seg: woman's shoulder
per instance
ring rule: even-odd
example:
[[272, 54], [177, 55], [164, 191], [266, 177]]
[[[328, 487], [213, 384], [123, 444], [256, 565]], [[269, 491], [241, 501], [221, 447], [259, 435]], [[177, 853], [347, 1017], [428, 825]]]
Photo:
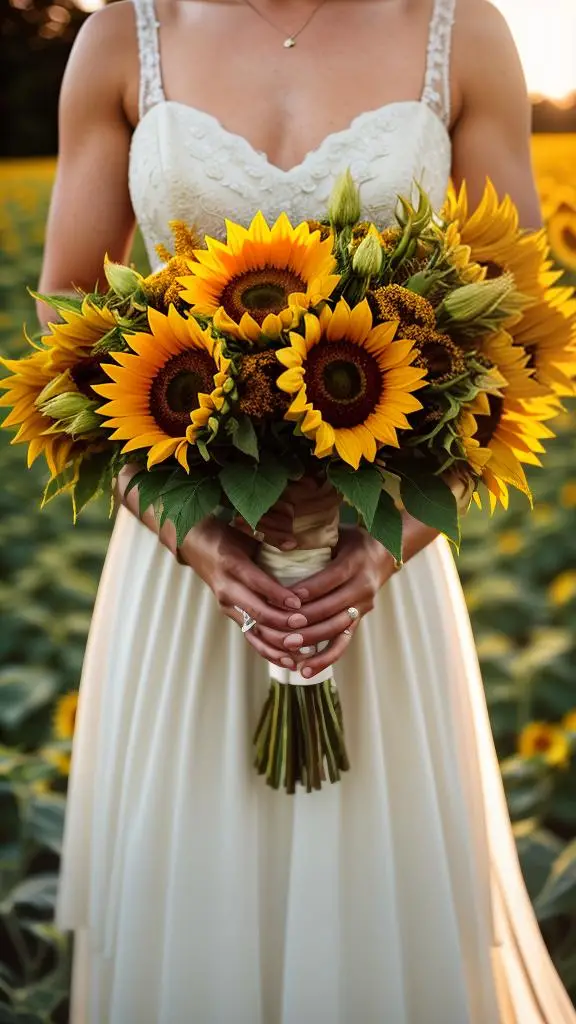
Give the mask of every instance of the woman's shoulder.
[[134, 6], [133, 0], [118, 0], [92, 13], [85, 21], [76, 37], [66, 71], [65, 84], [71, 79], [76, 90], [85, 87], [87, 101], [92, 102], [95, 97], [104, 96], [111, 100], [115, 100], [123, 107], [137, 105], [137, 92], [139, 76], [139, 63]]
[[456, 13], [453, 40], [453, 63], [454, 75], [460, 93], [464, 96], [479, 89], [485, 91], [504, 89], [507, 85], [522, 82], [523, 78], [517, 49], [508, 24], [503, 15], [490, 0], [456, 0]]

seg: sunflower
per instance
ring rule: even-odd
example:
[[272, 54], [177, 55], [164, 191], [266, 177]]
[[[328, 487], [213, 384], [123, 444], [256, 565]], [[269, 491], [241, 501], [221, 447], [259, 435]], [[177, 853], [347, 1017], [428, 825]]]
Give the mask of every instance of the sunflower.
[[329, 297], [339, 280], [334, 273], [336, 262], [332, 253], [333, 241], [331, 236], [322, 241], [320, 232], [311, 232], [306, 221], [293, 228], [287, 216], [283, 213], [270, 229], [262, 213], [258, 213], [248, 229], [227, 220], [227, 243], [206, 237], [207, 249], [195, 250], [196, 262], [188, 262], [189, 275], [179, 279], [182, 286], [181, 298], [192, 306], [195, 312], [211, 316], [222, 306], [219, 328], [243, 338], [239, 324], [243, 324], [242, 330], [260, 331], [271, 317], [280, 317], [291, 304], [308, 308]]
[[500, 200], [492, 183], [488, 180], [481, 200], [474, 212], [470, 213], [466, 185], [462, 185], [458, 194], [450, 190], [443, 212], [445, 218], [449, 223], [455, 223], [460, 235], [460, 244], [469, 247], [472, 261], [484, 267], [488, 278], [499, 276], [508, 272], [513, 274], [517, 290], [527, 297], [539, 297], [542, 291], [541, 272], [550, 268], [546, 231], [520, 232], [518, 210], [508, 195]]
[[56, 707], [53, 720], [54, 726], [54, 733], [58, 739], [66, 740], [73, 738], [78, 702], [78, 691], [72, 691], [59, 698]]
[[569, 270], [576, 271], [576, 207], [570, 210], [566, 209], [555, 211], [548, 223], [548, 237], [552, 251], [559, 262]]
[[277, 382], [282, 370], [275, 351], [269, 350], [243, 356], [236, 380], [238, 399], [238, 410], [256, 421], [272, 417], [282, 418], [290, 403], [289, 395], [278, 388]]
[[18, 360], [0, 359], [0, 363], [11, 372], [11, 376], [0, 379], [0, 387], [6, 391], [0, 398], [0, 406], [9, 406], [11, 410], [3, 423], [3, 427], [20, 427], [10, 443], [28, 443], [27, 463], [30, 467], [41, 453], [45, 456], [52, 477], [59, 475], [66, 467], [76, 452], [83, 450], [76, 445], [72, 436], [63, 430], [54, 430], [55, 420], [38, 409], [38, 401], [41, 395], [53, 386], [55, 376], [50, 353], [42, 348], [32, 355]]
[[456, 379], [466, 372], [466, 361], [462, 350], [450, 336], [427, 327], [414, 326], [406, 328], [402, 331], [404, 337], [413, 341], [418, 353], [414, 364], [424, 367], [427, 372], [427, 383], [440, 386]]
[[529, 364], [533, 371], [534, 378], [546, 389], [550, 398], [574, 395], [576, 371], [576, 306], [573, 289], [551, 286], [540, 299], [526, 310], [521, 321], [510, 326], [509, 330], [516, 343], [523, 346], [529, 357]]
[[487, 272], [487, 268], [476, 262], [472, 257], [472, 250], [470, 246], [463, 243], [457, 223], [451, 222], [443, 232], [444, 258], [448, 264], [456, 273], [461, 284], [475, 283], [485, 279]]
[[358, 468], [362, 457], [374, 462], [378, 447], [384, 444], [398, 447], [397, 428], [410, 428], [406, 414], [421, 409], [421, 404], [412, 393], [423, 385], [426, 371], [413, 365], [415, 354], [412, 341], [396, 340], [397, 322], [385, 323], [374, 327], [369, 305], [366, 299], [352, 309], [342, 298], [332, 311], [326, 304], [318, 316], [306, 313], [304, 337], [291, 331], [289, 347], [278, 350], [277, 357], [286, 369], [277, 382], [280, 388], [294, 397], [284, 418], [298, 422], [302, 433], [315, 441], [315, 455], [320, 458], [330, 455], [335, 448], [339, 456], [352, 467]]
[[202, 330], [193, 318], [182, 317], [172, 305], [166, 315], [151, 308], [148, 312], [150, 331], [128, 335], [126, 339], [132, 351], [112, 353], [117, 364], [108, 364], [105, 368], [110, 381], [93, 389], [109, 401], [98, 410], [106, 418], [104, 426], [115, 429], [110, 439], [125, 441], [122, 451], [128, 452], [143, 448], [148, 449], [148, 468], [174, 455], [183, 468], [188, 469], [188, 444], [193, 442], [198, 428], [204, 426], [214, 410], [221, 409], [224, 402], [223, 388], [230, 362], [222, 356], [220, 345], [208, 330]]
[[[490, 494], [491, 510], [499, 502], [506, 508], [508, 503], [508, 483], [531, 497], [523, 465], [541, 465], [538, 455], [545, 451], [541, 441], [555, 436], [543, 421], [552, 418], [553, 414], [542, 398], [543, 388], [534, 379], [529, 365], [529, 357], [520, 347], [515, 345], [507, 332], [502, 331], [484, 340], [482, 348], [483, 357], [488, 359], [506, 383], [499, 392], [482, 392], [471, 402], [464, 406], [465, 411], [475, 418], [477, 429], [471, 436], [479, 443], [480, 448], [489, 450], [490, 456], [482, 472], [482, 479]], [[530, 414], [522, 407], [525, 401], [531, 404]], [[480, 505], [480, 498], [475, 494], [475, 499]]]
[[566, 731], [560, 726], [539, 721], [535, 721], [527, 724], [519, 735], [518, 742], [518, 751], [521, 756], [527, 758], [539, 757], [549, 765], [561, 767], [566, 766], [570, 758], [570, 743]]
[[113, 311], [106, 306], [99, 307], [87, 296], [83, 298], [81, 310], [61, 308], [59, 311], [62, 317], [62, 322], [47, 323], [50, 333], [42, 337], [42, 343], [51, 353], [53, 365], [57, 369], [67, 369], [75, 365], [85, 358], [91, 358], [93, 349], [110, 331], [117, 327], [117, 320]]

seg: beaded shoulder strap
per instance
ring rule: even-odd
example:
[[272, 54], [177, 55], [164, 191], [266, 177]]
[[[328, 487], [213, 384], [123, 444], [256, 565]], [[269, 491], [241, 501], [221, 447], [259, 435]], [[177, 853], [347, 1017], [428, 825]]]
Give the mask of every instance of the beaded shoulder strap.
[[424, 88], [421, 100], [439, 115], [444, 124], [448, 127], [450, 122], [451, 90], [450, 75], [450, 63], [452, 32], [455, 14], [456, 0], [434, 0], [434, 4], [430, 27]]
[[139, 115], [141, 119], [151, 107], [165, 100], [162, 81], [158, 33], [159, 23], [155, 14], [154, 0], [133, 0], [135, 11], [136, 26], [140, 66], [139, 102]]

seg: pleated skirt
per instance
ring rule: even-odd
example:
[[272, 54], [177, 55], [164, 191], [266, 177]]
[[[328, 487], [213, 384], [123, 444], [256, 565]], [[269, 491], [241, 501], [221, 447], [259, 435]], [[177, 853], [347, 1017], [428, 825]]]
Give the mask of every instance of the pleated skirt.
[[456, 569], [446, 541], [438, 539], [384, 586], [335, 671], [343, 707], [351, 767], [340, 783], [293, 796], [270, 790], [253, 769], [251, 737], [268, 687], [267, 669], [235, 625], [220, 615], [212, 593], [190, 569], [180, 565], [146, 528], [122, 508], [117, 519], [98, 594], [83, 670], [69, 790], [57, 924], [75, 932], [72, 1024], [530, 1024], [573, 1024], [576, 1018], [542, 942], [521, 877], [496, 760], [472, 635]]

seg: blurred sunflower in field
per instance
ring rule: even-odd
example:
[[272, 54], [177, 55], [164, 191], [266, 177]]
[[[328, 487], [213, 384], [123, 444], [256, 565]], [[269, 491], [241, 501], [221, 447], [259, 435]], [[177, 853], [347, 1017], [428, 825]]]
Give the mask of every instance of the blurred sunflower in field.
[[544, 762], [552, 767], [564, 767], [569, 763], [571, 750], [569, 738], [564, 728], [555, 724], [551, 724], [544, 722], [529, 722], [519, 734], [517, 747], [519, 755], [526, 758], [541, 758]]
[[194, 251], [195, 260], [188, 263], [188, 275], [179, 279], [182, 300], [190, 304], [195, 313], [213, 316], [221, 307], [219, 328], [241, 338], [238, 326], [242, 321], [246, 332], [248, 320], [253, 321], [253, 330], [257, 332], [270, 317], [279, 317], [291, 304], [306, 308], [330, 296], [340, 278], [334, 272], [337, 263], [332, 253], [333, 241], [331, 236], [323, 240], [319, 231], [311, 231], [306, 221], [293, 228], [285, 213], [270, 228], [262, 214], [258, 213], [248, 228], [227, 221], [227, 243], [206, 237], [207, 248]]
[[78, 691], [72, 691], [59, 698], [56, 705], [53, 718], [53, 723], [54, 733], [57, 738], [63, 740], [71, 739], [74, 734], [76, 716], [78, 704]]
[[188, 447], [194, 440], [196, 430], [206, 424], [213, 411], [221, 409], [224, 402], [223, 385], [226, 379], [230, 361], [222, 356], [221, 347], [209, 330], [203, 330], [194, 319], [181, 316], [174, 306], [170, 306], [167, 315], [150, 308], [148, 314], [150, 331], [134, 333], [127, 338], [131, 352], [113, 352], [114, 362], [106, 365], [107, 383], [95, 385], [95, 391], [108, 401], [97, 410], [105, 418], [104, 426], [114, 430], [110, 440], [125, 442], [122, 451], [129, 452], [143, 448], [148, 450], [147, 461], [148, 468], [174, 456], [184, 469], [188, 470]]

